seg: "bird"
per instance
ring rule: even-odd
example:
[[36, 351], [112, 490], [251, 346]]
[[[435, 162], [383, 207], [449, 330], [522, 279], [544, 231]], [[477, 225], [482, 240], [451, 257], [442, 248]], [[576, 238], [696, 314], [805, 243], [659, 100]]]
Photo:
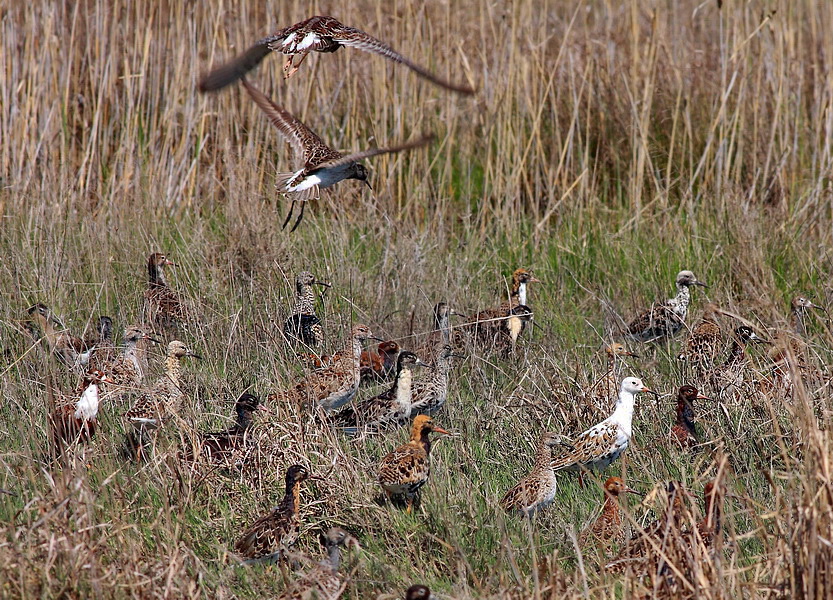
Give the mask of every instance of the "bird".
[[533, 317], [532, 309], [525, 305], [517, 305], [508, 309], [503, 316], [491, 316], [486, 321], [478, 320], [484, 313], [479, 313], [475, 318], [475, 338], [483, 349], [489, 348], [498, 351], [504, 356], [508, 356], [516, 347], [518, 338]]
[[435, 359], [433, 367], [426, 375], [415, 380], [412, 384], [412, 414], [423, 414], [432, 415], [438, 412], [444, 405], [448, 397], [449, 385], [449, 375], [452, 365], [452, 358], [462, 358], [462, 355], [454, 354], [451, 343], [441, 343], [434, 353]]
[[398, 355], [396, 373], [393, 385], [379, 395], [357, 402], [353, 403], [332, 416], [333, 423], [341, 427], [348, 433], [355, 433], [361, 429], [368, 431], [382, 431], [408, 422], [412, 412], [412, 396], [413, 368], [417, 366], [426, 366], [415, 353], [408, 351], [402, 351]]
[[747, 351], [748, 343], [763, 344], [769, 344], [769, 341], [758, 336], [752, 328], [744, 325], [736, 328], [733, 333], [732, 344], [727, 358], [722, 365], [717, 366], [710, 374], [710, 381], [713, 388], [717, 390], [719, 394], [732, 393], [740, 388], [745, 382], [749, 365], [749, 357]]
[[236, 421], [233, 425], [223, 431], [200, 433], [197, 448], [198, 452], [196, 454], [193, 447], [186, 447], [184, 454], [186, 460], [193, 460], [197, 454], [213, 462], [223, 461], [231, 455], [245, 443], [246, 436], [254, 422], [254, 412], [259, 411], [266, 411], [265, 405], [261, 404], [257, 396], [250, 393], [243, 393], [235, 402]]
[[324, 537], [324, 543], [327, 550], [327, 556], [315, 567], [298, 580], [293, 583], [288, 590], [278, 596], [279, 600], [338, 600], [343, 594], [346, 587], [339, 573], [341, 558], [341, 548], [351, 546], [361, 550], [357, 540], [343, 529], [338, 527], [330, 528]]
[[505, 510], [511, 512], [518, 512], [527, 517], [531, 517], [538, 511], [546, 507], [553, 502], [555, 496], [557, 482], [552, 463], [553, 448], [562, 445], [573, 447], [562, 441], [562, 436], [548, 431], [542, 435], [536, 454], [535, 464], [531, 472], [522, 479], [503, 496], [498, 505]]
[[57, 318], [49, 307], [42, 303], [37, 303], [28, 309], [29, 314], [41, 328], [50, 351], [62, 364], [70, 368], [86, 366], [90, 360], [91, 349], [83, 340], [67, 331], [59, 331], [55, 328], [65, 329], [63, 323]]
[[125, 329], [123, 337], [123, 351], [109, 361], [102, 364], [101, 369], [108, 373], [118, 387], [116, 391], [125, 392], [138, 389], [142, 382], [147, 368], [145, 340], [155, 343], [162, 343], [158, 339], [150, 335], [149, 330], [141, 325], [132, 325]]
[[603, 470], [623, 453], [627, 449], [632, 433], [632, 420], [636, 394], [644, 392], [654, 393], [637, 377], [626, 377], [622, 381], [617, 402], [613, 413], [606, 419], [582, 433], [572, 443], [572, 448], [554, 457], [552, 463], [553, 471], [568, 470], [573, 471], [592, 470]]
[[452, 328], [449, 317], [456, 316], [464, 317], [466, 316], [450, 307], [447, 302], [440, 302], [435, 305], [432, 310], [432, 316], [434, 329], [428, 335], [421, 345], [414, 350], [419, 356], [435, 358], [434, 351], [441, 351], [441, 344], [452, 344]]
[[406, 511], [410, 514], [416, 493], [427, 483], [430, 473], [430, 462], [431, 442], [429, 438], [431, 433], [450, 435], [452, 434], [436, 425], [431, 417], [426, 415], [419, 415], [414, 418], [411, 429], [409, 442], [400, 446], [383, 458], [379, 466], [377, 479], [388, 497], [397, 496], [405, 496], [407, 504]]
[[609, 344], [605, 345], [604, 350], [607, 362], [607, 369], [604, 374], [597, 379], [589, 388], [587, 395], [597, 408], [609, 406], [611, 400], [617, 396], [620, 380], [618, 376], [617, 361], [620, 357], [631, 357], [638, 358], [639, 355], [629, 350], [622, 344], [618, 342], [614, 342]]
[[360, 364], [361, 378], [363, 382], [369, 382], [373, 381], [377, 382], [389, 380], [396, 372], [397, 360], [402, 347], [394, 340], [386, 340], [379, 343], [377, 347], [377, 352], [373, 352], [368, 350], [363, 351], [360, 358]]
[[97, 418], [99, 410], [99, 385], [114, 382], [101, 371], [93, 370], [85, 374], [78, 392], [72, 402], [63, 402], [53, 410], [49, 417], [50, 433], [53, 451], [56, 457], [62, 455], [66, 447], [77, 441], [84, 442], [90, 442], [97, 429]]
[[172, 329], [187, 320], [187, 311], [185, 305], [178, 294], [168, 285], [164, 270], [169, 266], [177, 266], [165, 254], [154, 252], [149, 255], [147, 260], [148, 280], [147, 287], [144, 293], [144, 318], [146, 323], [156, 330]]
[[720, 534], [722, 526], [722, 514], [725, 491], [716, 479], [707, 482], [704, 488], [705, 515], [696, 525], [697, 534], [702, 542], [707, 548], [712, 546], [717, 535]]
[[684, 324], [691, 299], [690, 286], [709, 287], [703, 282], [698, 280], [694, 273], [688, 270], [679, 271], [676, 279], [677, 295], [673, 298], [662, 301], [657, 301], [647, 310], [632, 320], [627, 328], [627, 335], [631, 338], [641, 342], [657, 342], [662, 341], [678, 333]]
[[328, 366], [310, 372], [290, 389], [280, 393], [270, 395], [267, 399], [270, 405], [279, 406], [283, 401], [301, 405], [315, 405], [327, 412], [333, 411], [343, 406], [352, 400], [356, 394], [360, 383], [360, 360], [363, 341], [373, 337], [369, 328], [362, 324], [357, 324], [352, 329], [346, 348], [334, 358]]
[[236, 552], [245, 559], [243, 564], [252, 564], [258, 562], [276, 562], [285, 556], [286, 550], [297, 542], [300, 531], [300, 484], [309, 479], [318, 479], [314, 476], [311, 476], [307, 468], [301, 465], [292, 465], [287, 469], [285, 477], [285, 494], [279, 505], [264, 516], [256, 520], [242, 535], [236, 542], [234, 547]]
[[489, 309], [482, 310], [474, 315], [472, 319], [473, 323], [481, 323], [506, 317], [510, 312], [512, 308], [522, 305], [528, 306], [528, 285], [532, 283], [541, 283], [541, 281], [532, 275], [530, 270], [523, 268], [518, 268], [513, 272], [512, 281], [512, 285], [509, 291], [509, 299], [501, 302], [497, 307]]
[[376, 148], [347, 155], [343, 155], [326, 145], [317, 134], [286, 110], [276, 104], [244, 78], [242, 84], [250, 96], [278, 130], [291, 144], [297, 157], [304, 161], [304, 167], [295, 172], [277, 174], [277, 187], [284, 195], [291, 194], [293, 198], [290, 210], [283, 224], [284, 229], [293, 215], [296, 202], [301, 202], [301, 210], [291, 231], [296, 230], [303, 217], [306, 201], [319, 198], [319, 189], [327, 188], [345, 179], [356, 179], [362, 181], [369, 187], [367, 169], [357, 161], [383, 154], [394, 153], [419, 147], [427, 144], [433, 140], [433, 135], [426, 136], [414, 141], [387, 148]]
[[818, 374], [815, 369], [810, 366], [807, 356], [806, 329], [806, 322], [809, 309], [827, 311], [823, 307], [815, 304], [804, 296], [797, 296], [791, 300], [790, 321], [790, 332], [778, 336], [768, 354], [771, 364], [770, 380], [773, 388], [778, 391], [782, 392], [788, 397], [792, 396], [794, 385], [794, 379], [796, 375], [806, 381], [814, 378]]
[[442, 79], [406, 58], [381, 41], [358, 29], [347, 26], [330, 16], [316, 16], [276, 32], [258, 41], [245, 52], [226, 63], [213, 69], [198, 82], [198, 90], [204, 93], [221, 89], [242, 78], [253, 69], [271, 52], [279, 52], [290, 57], [284, 66], [284, 77], [288, 78], [296, 72], [299, 66], [310, 52], [332, 53], [344, 46], [379, 55], [394, 62], [402, 64], [429, 81], [451, 91], [469, 95], [475, 92], [470, 86], [453, 84]]
[[130, 426], [128, 434], [128, 448], [133, 457], [140, 459], [144, 456], [145, 448], [149, 441], [147, 437], [160, 428], [171, 416], [177, 412], [184, 396], [180, 387], [182, 366], [180, 361], [186, 357], [202, 358], [187, 347], [187, 345], [178, 340], [173, 340], [168, 345], [165, 367], [166, 372], [153, 386], [143, 392], [133, 406], [123, 415]]
[[295, 284], [296, 290], [294, 304], [289, 316], [284, 323], [284, 333], [287, 338], [294, 341], [298, 341], [310, 348], [317, 348], [322, 346], [324, 341], [324, 332], [320, 321], [315, 313], [315, 295], [312, 285], [318, 285], [330, 288], [330, 284], [319, 280], [309, 271], [303, 271], [296, 276]]
[[113, 334], [113, 322], [111, 317], [107, 316], [100, 316], [98, 320], [98, 326], [94, 336], [84, 340], [84, 344], [91, 349], [89, 361], [86, 366], [88, 371], [95, 370], [104, 370], [102, 366], [114, 360], [117, 351], [114, 343]]
[[708, 303], [705, 307], [704, 314], [701, 321], [693, 328], [686, 342], [685, 351], [678, 357], [684, 360], [693, 368], [699, 382], [703, 381], [708, 373], [712, 370], [723, 347], [723, 341], [720, 327], [717, 321], [717, 316], [719, 309], [715, 303]]
[[695, 420], [694, 404], [695, 400], [709, 400], [709, 398], [700, 394], [696, 387], [689, 385], [682, 385], [678, 391], [676, 409], [676, 420], [671, 429], [671, 439], [682, 448], [690, 448], [700, 442]]
[[631, 488], [619, 477], [610, 477], [603, 483], [603, 495], [604, 503], [600, 514], [580, 535], [580, 545], [585, 545], [589, 543], [594, 543], [607, 554], [613, 544], [620, 545], [625, 541], [625, 533], [620, 504], [623, 499], [623, 494], [630, 493], [638, 495], [639, 492]]
[[436, 596], [433, 595], [428, 587], [424, 585], [418, 584], [408, 588], [405, 595], [405, 600], [436, 600]]

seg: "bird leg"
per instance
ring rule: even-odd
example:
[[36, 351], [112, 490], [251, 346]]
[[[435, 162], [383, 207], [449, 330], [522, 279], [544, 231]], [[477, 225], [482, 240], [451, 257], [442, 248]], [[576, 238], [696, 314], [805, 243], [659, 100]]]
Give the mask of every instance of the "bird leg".
[[282, 227], [282, 231], [286, 227], [290, 220], [294, 212], [296, 200], [293, 200], [291, 205], [290, 210], [286, 217], [285, 222], [284, 220]]
[[414, 500], [414, 496], [409, 496], [407, 499], [406, 513], [411, 515]]
[[309, 52], [304, 52], [300, 54], [297, 62], [293, 65], [293, 60], [296, 55], [290, 55], [290, 58], [284, 66], [284, 80], [288, 79], [297, 72], [301, 64], [305, 59], [308, 56]]
[[294, 225], [290, 231], [290, 233], [294, 232], [296, 230], [303, 218], [306, 204], [306, 202], [302, 202], [301, 205], [301, 209], [297, 219]]
[[584, 489], [585, 486], [584, 481], [584, 477], [583, 479], [584, 472], [583, 470], [579, 470], [579, 480], [580, 488]]

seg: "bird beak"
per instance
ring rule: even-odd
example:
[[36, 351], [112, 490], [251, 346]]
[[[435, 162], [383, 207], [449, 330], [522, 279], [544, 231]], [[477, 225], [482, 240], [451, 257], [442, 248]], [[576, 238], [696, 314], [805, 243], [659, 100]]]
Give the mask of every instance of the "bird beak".
[[464, 314], [452, 309], [449, 310], [449, 315], [458, 316], [462, 318], [469, 318]]
[[420, 359], [418, 357], [415, 363], [418, 366], [424, 367], [428, 367], [431, 365], [429, 365]]
[[103, 383], [111, 384], [116, 385], [116, 381], [109, 377], [110, 376], [106, 376], [100, 381]]
[[711, 400], [711, 398], [698, 393], [698, 394], [696, 397], [697, 400]]
[[369, 182], [365, 179], [366, 180], [363, 180], [366, 186], [372, 191], [373, 188], [372, 187]]
[[176, 266], [176, 263], [166, 258], [164, 262], [162, 264], [169, 266]]
[[321, 285], [321, 286], [329, 288], [332, 287], [330, 283], [322, 282], [324, 281], [315, 280], [314, 282], [313, 280], [313, 284]]
[[624, 488], [624, 492], [633, 494], [638, 496], [642, 496], [642, 493], [632, 488], [628, 487]]
[[465, 355], [454, 353], [453, 353], [449, 355], [451, 357], [461, 359], [465, 359], [468, 357]]
[[635, 357], [633, 358], [637, 358], [641, 357], [636, 353], [631, 351], [627, 351], [623, 354], [626, 356]]
[[650, 393], [656, 395], [658, 395], [658, 393], [645, 386], [642, 386], [644, 387], [640, 390], [641, 392]]
[[325, 481], [325, 477], [317, 475], [309, 475], [308, 478], [309, 480], [324, 481]]
[[191, 351], [186, 352], [186, 356], [189, 356], [198, 359], [202, 360], [202, 356], [198, 354]]
[[264, 404], [259, 404], [257, 408], [257, 411], [262, 412], [266, 414], [271, 414], [271, 409], [270, 411], [269, 407]]
[[443, 434], [448, 435], [453, 435], [452, 433], [437, 426], [434, 426], [432, 431], [435, 433]]
[[141, 339], [145, 339], [151, 341], [155, 343], [160, 344], [162, 343], [162, 341], [149, 335], [145, 334], [144, 334]]
[[706, 284], [707, 283], [698, 280], [695, 280], [694, 285], [706, 288], [710, 287]]
[[770, 341], [765, 339], [758, 336], [753, 332], [750, 337], [750, 341], [761, 344], [768, 344], [772, 343]]
[[543, 282], [535, 277], [530, 277], [527, 281], [527, 283], [543, 283]]
[[370, 336], [366, 339], [369, 339], [374, 340], [380, 342], [384, 342], [388, 340], [382, 340], [384, 339], [374, 336]]
[[828, 310], [825, 307], [811, 303], [810, 306], [812, 308], [823, 311], [828, 318], [830, 317]]
[[347, 540], [347, 546], [352, 547], [357, 551], [362, 551], [362, 548], [359, 543], [354, 537], [350, 536]]

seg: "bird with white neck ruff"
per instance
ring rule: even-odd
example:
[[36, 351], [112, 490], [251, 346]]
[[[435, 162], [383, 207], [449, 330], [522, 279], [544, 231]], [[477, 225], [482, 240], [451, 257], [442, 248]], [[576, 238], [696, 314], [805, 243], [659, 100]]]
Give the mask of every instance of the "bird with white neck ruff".
[[684, 270], [679, 272], [676, 278], [677, 295], [673, 298], [654, 302], [650, 309], [645, 311], [631, 321], [627, 328], [627, 334], [630, 338], [643, 342], [656, 342], [664, 340], [678, 333], [684, 325], [689, 305], [691, 301], [691, 286], [709, 287], [703, 282], [698, 280], [692, 271]]

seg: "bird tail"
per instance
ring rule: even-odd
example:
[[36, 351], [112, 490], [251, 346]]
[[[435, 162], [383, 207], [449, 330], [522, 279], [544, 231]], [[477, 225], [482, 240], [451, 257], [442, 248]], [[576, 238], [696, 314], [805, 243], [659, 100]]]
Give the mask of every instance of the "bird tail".
[[212, 70], [199, 81], [198, 86], [199, 91], [203, 93], [217, 91], [241, 79], [250, 71], [256, 67], [271, 50], [267, 44], [262, 41], [250, 47], [247, 51], [231, 60]]
[[276, 177], [276, 186], [279, 191], [284, 194], [289, 194], [292, 201], [305, 202], [318, 198], [320, 194], [319, 185], [314, 185], [301, 191], [291, 191], [293, 184], [299, 173], [295, 172], [293, 173], [278, 173]]

